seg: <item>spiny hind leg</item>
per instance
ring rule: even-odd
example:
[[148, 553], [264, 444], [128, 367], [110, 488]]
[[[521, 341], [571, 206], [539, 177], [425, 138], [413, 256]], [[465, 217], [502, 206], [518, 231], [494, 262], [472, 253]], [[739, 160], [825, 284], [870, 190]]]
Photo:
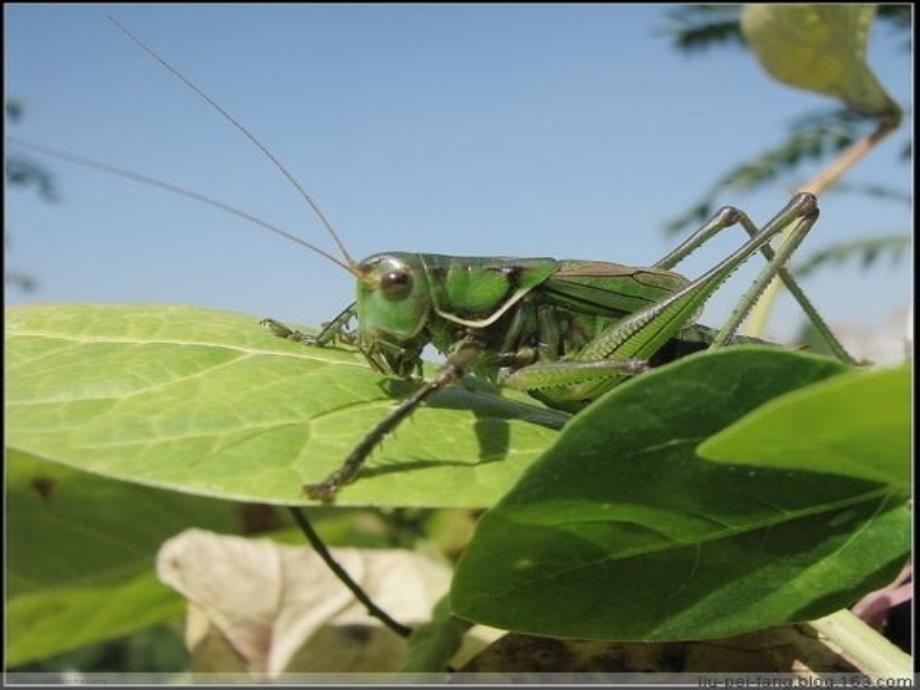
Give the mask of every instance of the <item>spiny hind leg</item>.
[[[728, 343], [742, 322], [769, 284], [776, 276], [786, 274], [785, 266], [791, 256], [813, 226], [819, 215], [817, 206], [812, 211], [795, 220], [785, 239], [776, 252], [770, 251], [771, 256], [767, 264], [758, 275], [754, 282], [741, 298], [735, 308], [710, 345], [710, 349], [716, 349]], [[813, 323], [821, 332], [839, 359], [849, 364], [855, 364], [856, 360], [851, 357], [832, 334], [817, 312], [813, 312], [817, 320], [813, 319]], [[806, 303], [813, 310], [809, 302], [802, 296]]]
[[353, 338], [351, 332], [347, 330], [347, 324], [355, 315], [355, 303], [352, 303], [341, 312], [331, 321], [324, 324], [320, 332], [314, 335], [291, 329], [282, 323], [270, 318], [263, 319], [259, 324], [267, 327], [276, 336], [305, 345], [322, 347], [337, 340], [351, 342]]
[[[715, 213], [711, 219], [671, 252], [654, 264], [655, 268], [669, 269], [675, 266], [695, 250], [724, 229], [740, 224], [750, 237], [754, 238], [760, 231], [745, 212], [733, 206], [725, 206]], [[781, 279], [788, 290], [837, 357], [848, 364], [856, 362], [839, 341], [796, 281], [785, 267], [785, 260], [769, 270]], [[765, 244], [759, 249], [769, 265], [773, 265], [776, 254], [769, 244]], [[745, 311], [750, 311], [751, 303]]]
[[[671, 338], [692, 321], [714, 293], [736, 269], [773, 238], [790, 226], [794, 228], [793, 234], [800, 240], [804, 222], [810, 227], [818, 213], [814, 195], [798, 194], [759, 231], [756, 235], [703, 274], [664, 298], [612, 324], [598, 334], [571, 358], [578, 361], [592, 361], [609, 359], [650, 358]], [[786, 242], [767, 267], [775, 276], [776, 268], [782, 266], [793, 248]], [[731, 320], [716, 337], [717, 344], [723, 343], [734, 334], [738, 324]], [[752, 296], [749, 291], [740, 303], [745, 314], [760, 293]]]

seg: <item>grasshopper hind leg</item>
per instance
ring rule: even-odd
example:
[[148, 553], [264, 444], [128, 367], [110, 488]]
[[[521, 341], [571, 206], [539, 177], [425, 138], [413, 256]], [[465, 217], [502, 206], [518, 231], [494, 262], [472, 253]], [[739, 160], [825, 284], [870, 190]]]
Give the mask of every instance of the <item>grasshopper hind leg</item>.
[[[797, 299], [815, 326], [823, 336], [836, 356], [846, 364], [855, 364], [856, 361], [839, 342], [784, 268], [792, 255], [817, 220], [819, 213], [817, 208], [794, 221], [786, 238], [777, 250], [768, 252], [768, 262], [758, 275], [754, 282], [739, 301], [735, 308], [710, 345], [710, 349], [715, 349], [726, 345], [734, 335], [747, 315], [773, 279], [778, 276], [786, 282], [787, 287]], [[770, 248], [766, 244], [761, 250]]]
[[[527, 366], [513, 372], [504, 380], [505, 385], [530, 391], [537, 390], [553, 399], [554, 406], [580, 404], [612, 388], [625, 376], [636, 373], [671, 340], [690, 324], [711, 296], [743, 262], [759, 251], [775, 236], [791, 226], [789, 237], [775, 253], [770, 252], [770, 259], [755, 283], [742, 299], [732, 316], [712, 340], [710, 348], [722, 346], [731, 339], [743, 318], [771, 279], [782, 270], [791, 254], [817, 219], [818, 211], [815, 196], [808, 194], [798, 194], [745, 244], [702, 275], [666, 297], [607, 326], [584, 347], [561, 361]], [[688, 249], [686, 245], [659, 262], [659, 266], [671, 265]], [[716, 232], [716, 225], [701, 233]]]
[[[709, 221], [672, 251], [653, 265], [657, 268], [671, 269], [694, 251], [723, 230], [739, 224], [752, 240], [761, 232], [747, 214], [734, 206], [726, 206], [717, 211]], [[785, 266], [791, 251], [780, 261], [775, 260], [776, 254], [769, 244], [764, 244], [759, 250], [770, 267], [764, 270], [778, 276], [794, 299], [798, 302], [804, 313], [824, 339], [836, 357], [845, 363], [852, 364], [856, 362], [840, 342], [794, 278]], [[800, 223], [795, 229], [800, 241], [815, 220], [811, 218], [811, 222]], [[747, 312], [759, 296], [759, 292], [755, 298], [747, 294], [739, 306]], [[737, 321], [720, 344], [724, 344], [737, 330], [741, 322], [740, 318], [734, 317]], [[760, 290], [761, 294], [766, 288], [766, 284]]]

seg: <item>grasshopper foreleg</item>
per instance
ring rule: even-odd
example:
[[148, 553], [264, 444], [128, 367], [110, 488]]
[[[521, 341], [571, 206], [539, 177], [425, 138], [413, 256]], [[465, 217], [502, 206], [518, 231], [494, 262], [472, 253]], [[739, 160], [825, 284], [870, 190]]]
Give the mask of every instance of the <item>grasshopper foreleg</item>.
[[355, 315], [355, 303], [352, 303], [329, 322], [324, 324], [320, 332], [316, 335], [306, 334], [300, 331], [291, 329], [285, 325], [271, 318], [263, 319], [260, 324], [270, 329], [276, 336], [306, 345], [322, 347], [336, 340], [343, 340], [350, 343], [351, 338], [347, 328], [348, 323]]
[[353, 481], [357, 476], [365, 461], [375, 447], [425, 400], [436, 391], [453, 384], [463, 377], [473, 367], [483, 354], [484, 348], [477, 340], [470, 338], [461, 341], [456, 345], [446, 362], [433, 378], [386, 416], [351, 452], [341, 467], [336, 470], [319, 483], [304, 485], [304, 491], [311, 499], [331, 502], [341, 487]]

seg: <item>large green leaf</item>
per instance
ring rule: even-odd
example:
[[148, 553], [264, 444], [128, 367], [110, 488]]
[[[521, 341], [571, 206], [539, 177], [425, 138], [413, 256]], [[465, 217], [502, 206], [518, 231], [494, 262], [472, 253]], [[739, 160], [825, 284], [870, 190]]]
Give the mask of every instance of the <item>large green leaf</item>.
[[233, 504], [198, 498], [108, 480], [10, 450], [7, 455], [7, 611], [7, 665], [17, 665], [91, 643], [122, 635], [182, 614], [183, 601], [156, 579], [153, 567], [156, 551], [164, 540], [192, 525], [232, 531], [237, 525]]
[[[258, 325], [254, 317], [184, 307], [73, 305], [11, 308], [7, 313], [7, 441], [9, 445], [48, 459], [112, 477], [203, 495], [280, 504], [307, 503], [300, 486], [319, 480], [338, 466], [360, 439], [412, 388], [407, 382], [384, 378], [370, 370], [360, 355], [348, 350], [307, 347], [277, 338]], [[503, 398], [488, 391], [457, 387], [444, 391], [421, 409], [375, 452], [358, 481], [341, 492], [338, 504], [477, 507], [492, 505], [540, 453], [553, 442], [566, 414]]]
[[889, 484], [907, 492], [910, 479], [911, 399], [909, 366], [895, 369], [867, 372], [858, 371], [807, 387], [775, 399], [759, 408], [701, 444], [697, 451], [701, 456], [711, 460], [844, 475]]
[[702, 440], [774, 397], [842, 372], [843, 366], [826, 358], [769, 348], [745, 347], [691, 356], [630, 381], [595, 402], [568, 425], [556, 444], [526, 473], [512, 491], [482, 519], [473, 540], [461, 558], [450, 598], [455, 615], [509, 630], [547, 636], [621, 640], [669, 640], [719, 637], [824, 615], [855, 601], [860, 595], [888, 583], [902, 565], [910, 542], [904, 496], [878, 484], [841, 477], [711, 463], [697, 457], [693, 451]]
[[745, 37], [764, 68], [776, 79], [787, 84], [839, 98], [854, 109], [871, 115], [899, 117], [899, 108], [886, 93], [865, 61], [866, 45], [870, 28], [875, 15], [875, 4], [747, 4], [743, 9], [741, 23]]

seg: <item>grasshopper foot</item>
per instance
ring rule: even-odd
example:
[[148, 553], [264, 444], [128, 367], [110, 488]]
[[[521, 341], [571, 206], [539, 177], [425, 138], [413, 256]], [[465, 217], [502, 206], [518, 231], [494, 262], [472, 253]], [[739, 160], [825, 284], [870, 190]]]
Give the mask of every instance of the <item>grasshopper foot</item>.
[[306, 345], [316, 345], [318, 341], [316, 337], [289, 328], [280, 322], [270, 318], [260, 320], [259, 324], [268, 328], [272, 333], [278, 337], [300, 343]]
[[280, 322], [270, 318], [266, 318], [259, 321], [259, 325], [268, 328], [275, 336], [287, 339], [292, 332], [290, 329]]

